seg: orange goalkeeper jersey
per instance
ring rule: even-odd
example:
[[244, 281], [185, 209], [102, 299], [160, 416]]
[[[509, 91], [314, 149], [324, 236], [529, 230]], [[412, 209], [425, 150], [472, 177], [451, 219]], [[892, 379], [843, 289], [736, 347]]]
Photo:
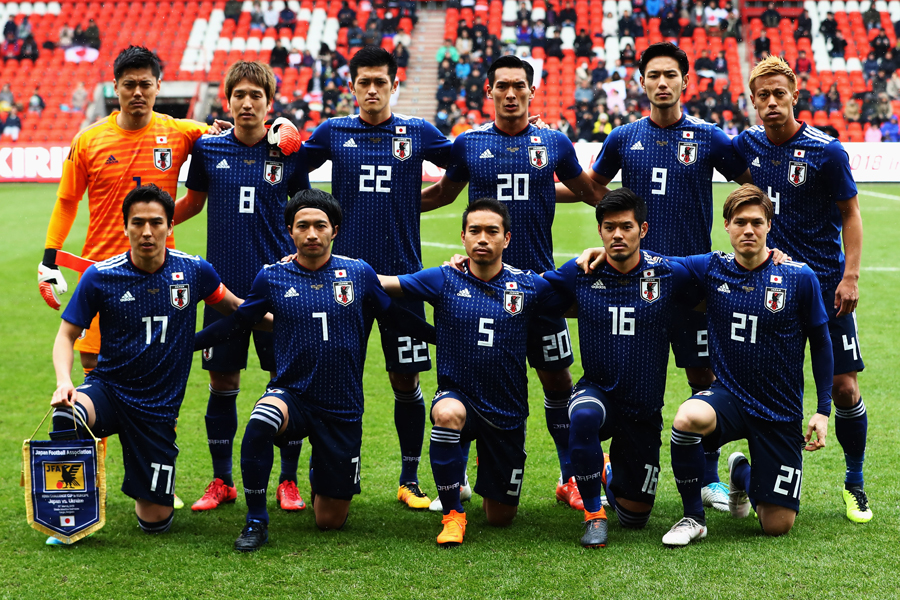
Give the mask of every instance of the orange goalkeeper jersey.
[[[83, 130], [73, 140], [68, 158], [64, 163], [62, 176], [58, 190], [58, 202], [77, 206], [87, 189], [90, 215], [88, 229], [82, 256], [92, 260], [102, 260], [129, 250], [129, 241], [125, 235], [121, 210], [122, 202], [129, 191], [138, 185], [154, 183], [176, 198], [179, 170], [191, 151], [194, 142], [208, 130], [208, 126], [192, 120], [178, 119], [154, 112], [150, 124], [141, 130], [131, 131], [123, 129], [115, 123], [119, 111], [115, 111], [106, 119]], [[47, 236], [47, 247], [60, 247], [72, 223], [64, 223], [59, 210], [54, 210]], [[174, 249], [174, 240], [171, 236], [166, 244]]]

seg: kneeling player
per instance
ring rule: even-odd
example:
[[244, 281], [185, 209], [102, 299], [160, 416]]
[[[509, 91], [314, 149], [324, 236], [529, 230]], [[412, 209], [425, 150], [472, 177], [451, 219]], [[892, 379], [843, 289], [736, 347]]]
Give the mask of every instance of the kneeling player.
[[[148, 533], [167, 532], [172, 522], [177, 453], [175, 426], [191, 365], [190, 347], [195, 328], [197, 303], [202, 299], [222, 312], [232, 312], [240, 301], [225, 289], [212, 266], [200, 258], [166, 248], [166, 238], [173, 233], [174, 202], [169, 194], [153, 184], [133, 189], [124, 200], [122, 210], [131, 251], [97, 263], [86, 270], [65, 312], [54, 344], [53, 359], [58, 385], [52, 399], [54, 435], [72, 428], [74, 409], [98, 437], [120, 434], [125, 475], [121, 491], [135, 499], [135, 509], [141, 529]], [[100, 312], [101, 344], [98, 365], [76, 389], [71, 380], [75, 340]]]
[[437, 333], [438, 391], [432, 403], [431, 465], [443, 511], [443, 529], [436, 542], [444, 547], [462, 544], [467, 520], [460, 499], [460, 484], [464, 480], [465, 462], [461, 444], [475, 439], [480, 460], [475, 492], [481, 495], [488, 522], [496, 526], [509, 526], [517, 512], [526, 455], [524, 444], [528, 409], [525, 358], [529, 327], [538, 315], [561, 316], [572, 302], [554, 293], [547, 282], [531, 271], [520, 271], [502, 263], [503, 252], [511, 238], [508, 208], [497, 200], [484, 198], [473, 201], [463, 214], [462, 240], [469, 258], [463, 273], [449, 266], [427, 269], [414, 274], [381, 278], [388, 294], [426, 301], [433, 305]]
[[208, 348], [257, 323], [270, 311], [274, 316], [275, 377], [251, 413], [242, 442], [241, 465], [245, 496], [248, 508], [247, 522], [234, 546], [239, 551], [254, 551], [268, 541], [267, 487], [273, 462], [273, 447], [309, 437], [312, 447], [310, 479], [317, 527], [324, 530], [341, 528], [348, 517], [351, 498], [360, 492], [360, 454], [363, 406], [362, 375], [365, 359], [368, 327], [373, 316], [390, 320], [393, 325], [421, 339], [434, 339], [433, 329], [422, 320], [393, 305], [379, 283], [374, 270], [365, 262], [331, 254], [331, 243], [341, 225], [341, 208], [331, 195], [315, 188], [298, 192], [287, 204], [284, 221], [298, 251], [295, 260], [267, 266], [257, 275], [247, 299], [237, 313], [204, 329], [195, 339], [195, 348]]

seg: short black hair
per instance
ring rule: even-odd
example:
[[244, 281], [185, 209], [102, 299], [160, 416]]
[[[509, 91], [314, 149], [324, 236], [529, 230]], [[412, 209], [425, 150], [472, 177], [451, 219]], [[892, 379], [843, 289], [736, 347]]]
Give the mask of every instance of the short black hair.
[[123, 201], [122, 209], [124, 224], [127, 228], [130, 211], [133, 204], [140, 202], [157, 202], [163, 206], [167, 219], [167, 224], [170, 225], [174, 222], [175, 203], [170, 194], [156, 185], [151, 183], [133, 189], [128, 193]]
[[483, 197], [472, 201], [465, 210], [462, 217], [462, 228], [464, 232], [467, 226], [467, 220], [470, 213], [480, 211], [486, 211], [495, 213], [501, 216], [504, 233], [511, 231], [511, 224], [509, 211], [507, 207], [504, 203], [492, 198]]
[[533, 85], [534, 75], [534, 69], [528, 61], [525, 61], [514, 55], [505, 55], [495, 60], [488, 69], [487, 76], [490, 86], [493, 87], [495, 79], [495, 73], [497, 69], [501, 68], [524, 69], [529, 88]]
[[626, 187], [621, 187], [609, 192], [597, 205], [595, 211], [597, 223], [602, 224], [605, 214], [616, 212], [633, 211], [635, 219], [640, 226], [647, 221], [648, 210], [645, 201], [633, 191]]
[[303, 209], [308, 208], [320, 210], [325, 213], [334, 229], [339, 227], [342, 221], [342, 210], [338, 202], [331, 194], [316, 188], [311, 188], [298, 191], [288, 202], [285, 208], [285, 224], [290, 230], [293, 226], [296, 213]]
[[121, 51], [114, 62], [114, 79], [117, 81], [121, 78], [125, 70], [132, 69], [137, 69], [150, 68], [153, 75], [156, 79], [160, 79], [161, 71], [160, 61], [156, 54], [145, 47], [130, 45], [129, 47]]
[[643, 77], [648, 63], [653, 59], [659, 57], [669, 57], [675, 59], [678, 63], [682, 77], [686, 76], [689, 71], [689, 61], [685, 52], [677, 46], [669, 42], [661, 42], [650, 45], [641, 55], [639, 65], [639, 71]]
[[353, 56], [349, 62], [349, 67], [351, 78], [351, 84], [354, 84], [360, 67], [376, 67], [387, 66], [389, 78], [393, 85], [398, 70], [398, 66], [394, 56], [381, 47], [368, 45], [363, 47], [358, 51]]

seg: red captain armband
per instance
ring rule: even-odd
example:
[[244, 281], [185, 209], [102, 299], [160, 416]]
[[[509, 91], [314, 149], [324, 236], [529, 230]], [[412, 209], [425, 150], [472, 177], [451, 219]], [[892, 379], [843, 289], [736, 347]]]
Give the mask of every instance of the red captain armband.
[[211, 305], [216, 304], [222, 301], [226, 295], [227, 289], [222, 282], [220, 283], [217, 289], [211, 294], [204, 299], [204, 303]]

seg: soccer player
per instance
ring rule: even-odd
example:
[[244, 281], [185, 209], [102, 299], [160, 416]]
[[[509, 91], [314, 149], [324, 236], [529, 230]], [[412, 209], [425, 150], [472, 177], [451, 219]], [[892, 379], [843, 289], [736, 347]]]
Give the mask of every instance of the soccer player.
[[[130, 250], [90, 266], [85, 272], [63, 314], [52, 353], [58, 386], [52, 397], [54, 433], [71, 430], [74, 409], [98, 437], [118, 434], [123, 448], [124, 480], [121, 491], [135, 499], [135, 509], [141, 529], [148, 533], [167, 532], [172, 523], [177, 454], [175, 426], [191, 366], [191, 350], [196, 321], [196, 305], [202, 300], [224, 312], [233, 311], [239, 301], [224, 287], [212, 266], [200, 258], [166, 248], [166, 240], [173, 234], [174, 202], [167, 192], [151, 183], [129, 191], [121, 206]], [[98, 363], [81, 386], [75, 388], [70, 378], [74, 358], [73, 343], [99, 312], [102, 338]]]
[[[505, 254], [507, 264], [519, 269], [529, 269], [539, 273], [554, 269], [551, 229], [557, 200], [554, 185], [554, 173], [572, 193], [568, 201], [589, 200], [596, 195], [591, 181], [578, 163], [572, 143], [562, 133], [529, 125], [528, 108], [534, 96], [533, 67], [515, 56], [504, 56], [493, 62], [488, 72], [488, 96], [494, 103], [497, 120], [465, 133], [454, 141], [449, 169], [439, 182], [422, 192], [423, 210], [431, 210], [451, 203], [468, 184], [470, 202], [481, 197], [492, 197], [506, 203], [514, 222], [527, 224], [513, 240]], [[547, 426], [559, 456], [561, 478], [557, 486], [557, 499], [577, 509], [582, 508], [569, 457], [567, 404], [573, 386], [569, 367], [573, 362], [569, 335], [565, 320], [541, 318], [541, 323], [530, 331], [528, 343], [528, 362], [536, 369], [544, 391]]]
[[[831, 403], [833, 359], [826, 312], [817, 278], [808, 265], [794, 262], [774, 265], [765, 244], [775, 214], [772, 202], [760, 189], [747, 183], [730, 194], [722, 211], [734, 254], [714, 253], [681, 259], [706, 294], [711, 362], [717, 378], [708, 390], [697, 392], [679, 408], [672, 425], [671, 454], [673, 474], [683, 503], [684, 515], [661, 540], [668, 546], [683, 546], [708, 535], [701, 495], [703, 468], [703, 448], [717, 448], [733, 440], [747, 439], [753, 465], [738, 451], [728, 458], [730, 483], [729, 508], [733, 517], [747, 517], [752, 503], [765, 535], [785, 535], [792, 528], [799, 506], [802, 475], [802, 449], [813, 452], [825, 446]], [[804, 352], [807, 338], [819, 403], [803, 434]]]
[[430, 268], [414, 274], [380, 278], [390, 296], [407, 296], [432, 303], [437, 334], [438, 390], [432, 402], [431, 464], [444, 516], [437, 542], [442, 548], [462, 544], [467, 521], [459, 496], [466, 466], [461, 443], [477, 440], [479, 467], [475, 490], [481, 496], [488, 523], [495, 526], [509, 526], [517, 512], [525, 464], [525, 434], [528, 411], [525, 343], [537, 314], [562, 315], [572, 302], [554, 293], [547, 282], [531, 271], [522, 271], [503, 264], [503, 251], [511, 244], [510, 215], [505, 203], [487, 197], [471, 202], [463, 214], [461, 237], [468, 257], [462, 272], [450, 266]]
[[[359, 115], [328, 119], [320, 125], [305, 144], [311, 170], [331, 159], [333, 164], [332, 190], [346, 217], [341, 235], [335, 242], [335, 253], [366, 260], [379, 274], [396, 275], [416, 272], [422, 269], [419, 226], [422, 180], [422, 162], [426, 160], [446, 167], [451, 144], [432, 124], [420, 118], [392, 114], [389, 100], [398, 87], [396, 60], [389, 52], [369, 45], [358, 51], [350, 60], [351, 89], [361, 107]], [[418, 473], [425, 428], [425, 409], [418, 373], [432, 368], [426, 343], [387, 328], [379, 322], [383, 352], [390, 381], [395, 396], [394, 415], [401, 453], [398, 500], [415, 509], [426, 509], [431, 501], [418, 487]], [[407, 306], [424, 318], [424, 305], [420, 301]]]
[[[735, 152], [727, 135], [715, 125], [687, 115], [682, 111], [681, 96], [689, 81], [689, 61], [684, 51], [669, 42], [652, 44], [642, 53], [639, 64], [641, 83], [651, 104], [651, 116], [614, 129], [603, 145], [601, 152], [588, 173], [605, 194], [609, 183], [621, 169], [623, 186], [632, 190], [648, 204], [648, 221], [653, 224], [641, 245], [644, 249], [670, 256], [684, 256], [709, 252], [711, 247], [710, 234], [713, 222], [712, 203], [712, 177], [714, 168], [728, 179], [743, 183], [751, 181], [744, 160]], [[709, 366], [706, 319], [702, 313], [686, 308], [679, 315], [671, 340], [677, 367], [684, 368], [688, 383], [694, 392], [708, 388], [715, 378]], [[703, 494], [705, 505], [727, 512], [727, 488], [719, 481], [717, 448], [707, 455]], [[557, 184], [559, 198], [568, 199], [569, 191]]]
[[274, 343], [277, 373], [252, 411], [241, 445], [241, 469], [248, 511], [246, 524], [235, 544], [236, 551], [255, 551], [268, 541], [267, 486], [273, 460], [273, 445], [309, 437], [312, 445], [310, 472], [316, 525], [322, 529], [340, 529], [347, 519], [352, 496], [359, 493], [363, 402], [362, 378], [370, 321], [374, 316], [391, 320], [407, 334], [433, 341], [433, 329], [422, 320], [393, 304], [382, 288], [373, 269], [365, 262], [332, 254], [331, 243], [341, 229], [342, 209], [331, 195], [317, 188], [299, 191], [288, 203], [283, 217], [298, 252], [294, 260], [270, 265], [260, 271], [241, 310], [205, 329], [195, 339], [195, 348], [206, 348], [261, 320], [269, 310], [274, 316]]
[[750, 74], [749, 88], [762, 126], [750, 128], [734, 139], [734, 146], [749, 164], [754, 182], [768, 194], [774, 204], [776, 216], [770, 236], [776, 245], [795, 258], [806, 262], [818, 276], [828, 314], [834, 361], [835, 434], [844, 451], [846, 470], [843, 494], [847, 518], [856, 523], [867, 523], [873, 516], [864, 487], [863, 470], [867, 433], [867, 412], [859, 390], [857, 373], [863, 369], [855, 311], [859, 296], [858, 284], [863, 234], [857, 191], [846, 152], [839, 141], [810, 126], [796, 120], [792, 111], [799, 97], [794, 72], [781, 58], [769, 57], [759, 63]]
[[[236, 127], [218, 135], [204, 135], [195, 144], [187, 182], [188, 194], [176, 203], [176, 222], [181, 223], [199, 213], [209, 197], [207, 233], [207, 259], [221, 275], [224, 284], [239, 297], [246, 298], [254, 278], [263, 266], [293, 252], [293, 244], [284, 223], [284, 208], [290, 195], [309, 187], [308, 170], [302, 149], [287, 155], [268, 139], [265, 116], [271, 110], [276, 88], [275, 77], [269, 66], [259, 62], [238, 61], [229, 68], [223, 84]], [[209, 397], [206, 415], [207, 438], [213, 465], [213, 479], [202, 497], [193, 504], [192, 510], [210, 510], [225, 502], [233, 502], [238, 494], [232, 478], [232, 446], [238, 427], [236, 399], [240, 389], [240, 370], [246, 368], [250, 331], [204, 352], [202, 366], [210, 375]], [[306, 507], [297, 489], [297, 465], [301, 442], [282, 448], [282, 471], [276, 497], [283, 510], [300, 510]], [[253, 337], [262, 368], [275, 374], [275, 362], [271, 332], [253, 331]], [[222, 316], [208, 308], [204, 313], [204, 325], [209, 325]]]

